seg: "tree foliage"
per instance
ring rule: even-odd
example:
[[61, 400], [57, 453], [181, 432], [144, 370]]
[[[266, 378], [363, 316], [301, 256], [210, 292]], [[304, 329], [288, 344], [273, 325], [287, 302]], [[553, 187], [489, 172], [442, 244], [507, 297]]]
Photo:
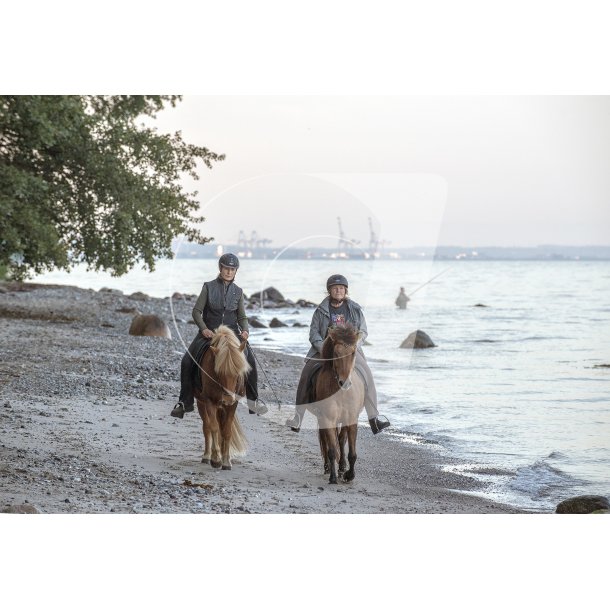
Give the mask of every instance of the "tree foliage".
[[0, 267], [5, 266], [16, 279], [55, 268], [68, 268], [78, 262], [85, 261], [90, 269], [107, 270], [119, 276], [141, 261], [152, 271], [156, 257], [171, 257], [171, 240], [180, 234], [200, 243], [211, 241], [192, 225], [205, 219], [195, 217], [199, 206], [194, 193], [185, 193], [179, 181], [184, 175], [197, 179], [197, 162], [202, 161], [208, 168], [225, 158], [203, 147], [185, 143], [180, 133], [163, 134], [141, 122], [144, 115], [153, 118], [167, 105], [176, 106], [179, 96], [0, 96]]

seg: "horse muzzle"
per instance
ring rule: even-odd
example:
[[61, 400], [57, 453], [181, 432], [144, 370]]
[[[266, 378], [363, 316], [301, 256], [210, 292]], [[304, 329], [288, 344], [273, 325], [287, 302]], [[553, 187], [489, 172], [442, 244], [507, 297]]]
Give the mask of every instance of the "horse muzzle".
[[236, 403], [237, 402], [237, 398], [236, 394], [224, 394], [221, 400], [221, 404], [224, 406], [230, 406]]
[[340, 385], [341, 390], [347, 391], [351, 388], [352, 384], [351, 380], [348, 377], [345, 381], [338, 380], [339, 387]]

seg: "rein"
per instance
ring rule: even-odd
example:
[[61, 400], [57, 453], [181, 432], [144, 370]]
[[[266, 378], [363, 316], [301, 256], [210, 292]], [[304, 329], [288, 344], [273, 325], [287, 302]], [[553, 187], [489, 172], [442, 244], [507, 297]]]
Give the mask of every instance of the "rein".
[[273, 387], [270, 382], [265, 370], [261, 365], [257, 358], [255, 353], [248, 341], [247, 341], [248, 346], [251, 350], [255, 360], [258, 366], [263, 372], [266, 380], [273, 393], [274, 396], [278, 404], [278, 410], [281, 410], [281, 404]]

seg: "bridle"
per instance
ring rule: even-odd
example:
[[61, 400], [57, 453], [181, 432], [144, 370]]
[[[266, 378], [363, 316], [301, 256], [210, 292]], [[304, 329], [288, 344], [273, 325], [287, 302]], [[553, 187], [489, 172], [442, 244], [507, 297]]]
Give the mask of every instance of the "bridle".
[[[355, 353], [357, 348], [355, 348], [352, 354], [343, 355], [338, 358], [333, 357], [332, 361], [333, 362], [332, 367], [334, 377], [340, 389], [349, 389], [351, 386], [351, 380], [350, 382], [351, 373], [343, 384], [341, 384], [335, 365], [335, 361], [344, 358], [348, 357], [353, 354], [355, 358]], [[354, 346], [344, 343], [334, 343], [333, 348], [333, 355], [334, 357], [334, 347], [339, 344], [348, 349]], [[348, 388], [344, 388], [345, 383], [349, 383]]]

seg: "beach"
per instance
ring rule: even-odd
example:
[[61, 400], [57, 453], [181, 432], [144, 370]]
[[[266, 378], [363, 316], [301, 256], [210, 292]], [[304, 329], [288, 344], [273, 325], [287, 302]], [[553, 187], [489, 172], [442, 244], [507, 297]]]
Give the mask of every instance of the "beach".
[[[172, 299], [152, 298], [138, 292], [130, 296], [119, 291], [83, 289], [69, 286], [0, 283], [0, 322], [2, 341], [0, 349], [0, 470], [4, 482], [0, 491], [0, 509], [30, 505], [32, 512], [85, 514], [94, 513], [309, 513], [395, 514], [400, 513], [515, 513], [524, 511], [474, 495], [484, 484], [472, 477], [440, 469], [452, 461], [447, 455], [439, 456], [431, 446], [410, 444], [390, 430], [374, 436], [366, 424], [359, 427], [355, 481], [331, 486], [323, 472], [315, 427], [308, 425], [296, 434], [283, 424], [290, 415], [303, 358], [257, 348], [260, 394], [270, 408], [265, 416], [249, 415], [245, 403], [238, 406], [238, 416], [250, 444], [246, 455], [233, 460], [233, 470], [223, 471], [201, 463], [203, 436], [197, 410], [179, 420], [168, 415], [178, 396], [180, 360], [197, 329], [190, 321], [195, 295], [185, 295]], [[135, 308], [142, 313], [155, 313], [168, 323], [173, 338], [129, 336], [128, 332]]]

